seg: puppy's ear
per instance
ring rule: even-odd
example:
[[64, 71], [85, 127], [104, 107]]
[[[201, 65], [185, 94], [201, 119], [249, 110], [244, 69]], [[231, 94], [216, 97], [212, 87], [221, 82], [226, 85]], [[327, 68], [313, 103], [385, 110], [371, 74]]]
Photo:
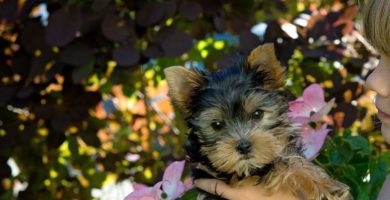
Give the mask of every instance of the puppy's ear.
[[185, 67], [177, 66], [173, 66], [165, 69], [164, 70], [167, 82], [168, 82], [169, 94], [173, 103], [180, 109], [187, 114], [190, 112], [191, 98], [196, 90], [200, 88], [206, 81], [201, 71], [195, 70], [186, 69]]
[[247, 59], [248, 66], [250, 70], [256, 70], [256, 78], [260, 85], [268, 89], [276, 89], [284, 86], [285, 78], [285, 67], [283, 67], [277, 59], [275, 53], [274, 46], [271, 42], [263, 45], [259, 46], [253, 50], [251, 52]]

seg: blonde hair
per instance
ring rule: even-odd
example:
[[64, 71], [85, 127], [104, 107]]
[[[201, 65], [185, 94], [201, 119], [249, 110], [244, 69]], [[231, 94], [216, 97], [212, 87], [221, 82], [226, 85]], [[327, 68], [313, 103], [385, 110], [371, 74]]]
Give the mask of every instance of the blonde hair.
[[367, 39], [374, 47], [380, 53], [390, 56], [390, 0], [368, 0], [364, 7], [363, 24], [363, 28], [364, 34]]

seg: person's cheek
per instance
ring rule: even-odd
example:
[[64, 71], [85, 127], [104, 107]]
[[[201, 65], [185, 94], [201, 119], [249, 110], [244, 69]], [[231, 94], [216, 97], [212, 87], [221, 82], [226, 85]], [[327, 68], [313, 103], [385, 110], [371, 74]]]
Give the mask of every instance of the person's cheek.
[[387, 143], [390, 144], [390, 124], [388, 123], [383, 123], [381, 127], [381, 131], [384, 138]]

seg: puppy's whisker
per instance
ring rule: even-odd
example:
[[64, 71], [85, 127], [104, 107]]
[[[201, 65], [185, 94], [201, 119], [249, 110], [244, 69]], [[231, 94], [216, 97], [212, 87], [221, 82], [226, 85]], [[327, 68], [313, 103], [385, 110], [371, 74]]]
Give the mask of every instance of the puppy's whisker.
[[247, 130], [244, 135], [248, 137], [250, 137], [253, 133], [253, 129], [251, 130]]

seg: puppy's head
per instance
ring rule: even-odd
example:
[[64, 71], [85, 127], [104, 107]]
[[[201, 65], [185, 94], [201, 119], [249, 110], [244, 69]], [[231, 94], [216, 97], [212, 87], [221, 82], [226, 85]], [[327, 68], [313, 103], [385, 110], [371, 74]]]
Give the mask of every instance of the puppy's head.
[[251, 52], [249, 56], [231, 67], [219, 72], [211, 73], [194, 69], [187, 69], [183, 67], [171, 67], [166, 69], [165, 73], [169, 87], [169, 93], [174, 104], [183, 111], [199, 139], [201, 154], [208, 158], [213, 167], [221, 172], [243, 176], [247, 176], [275, 160], [295, 136], [294, 128], [290, 124], [287, 116], [288, 108], [288, 102], [278, 89], [284, 85], [285, 77], [284, 68], [275, 57], [273, 45], [267, 44], [258, 47]]

